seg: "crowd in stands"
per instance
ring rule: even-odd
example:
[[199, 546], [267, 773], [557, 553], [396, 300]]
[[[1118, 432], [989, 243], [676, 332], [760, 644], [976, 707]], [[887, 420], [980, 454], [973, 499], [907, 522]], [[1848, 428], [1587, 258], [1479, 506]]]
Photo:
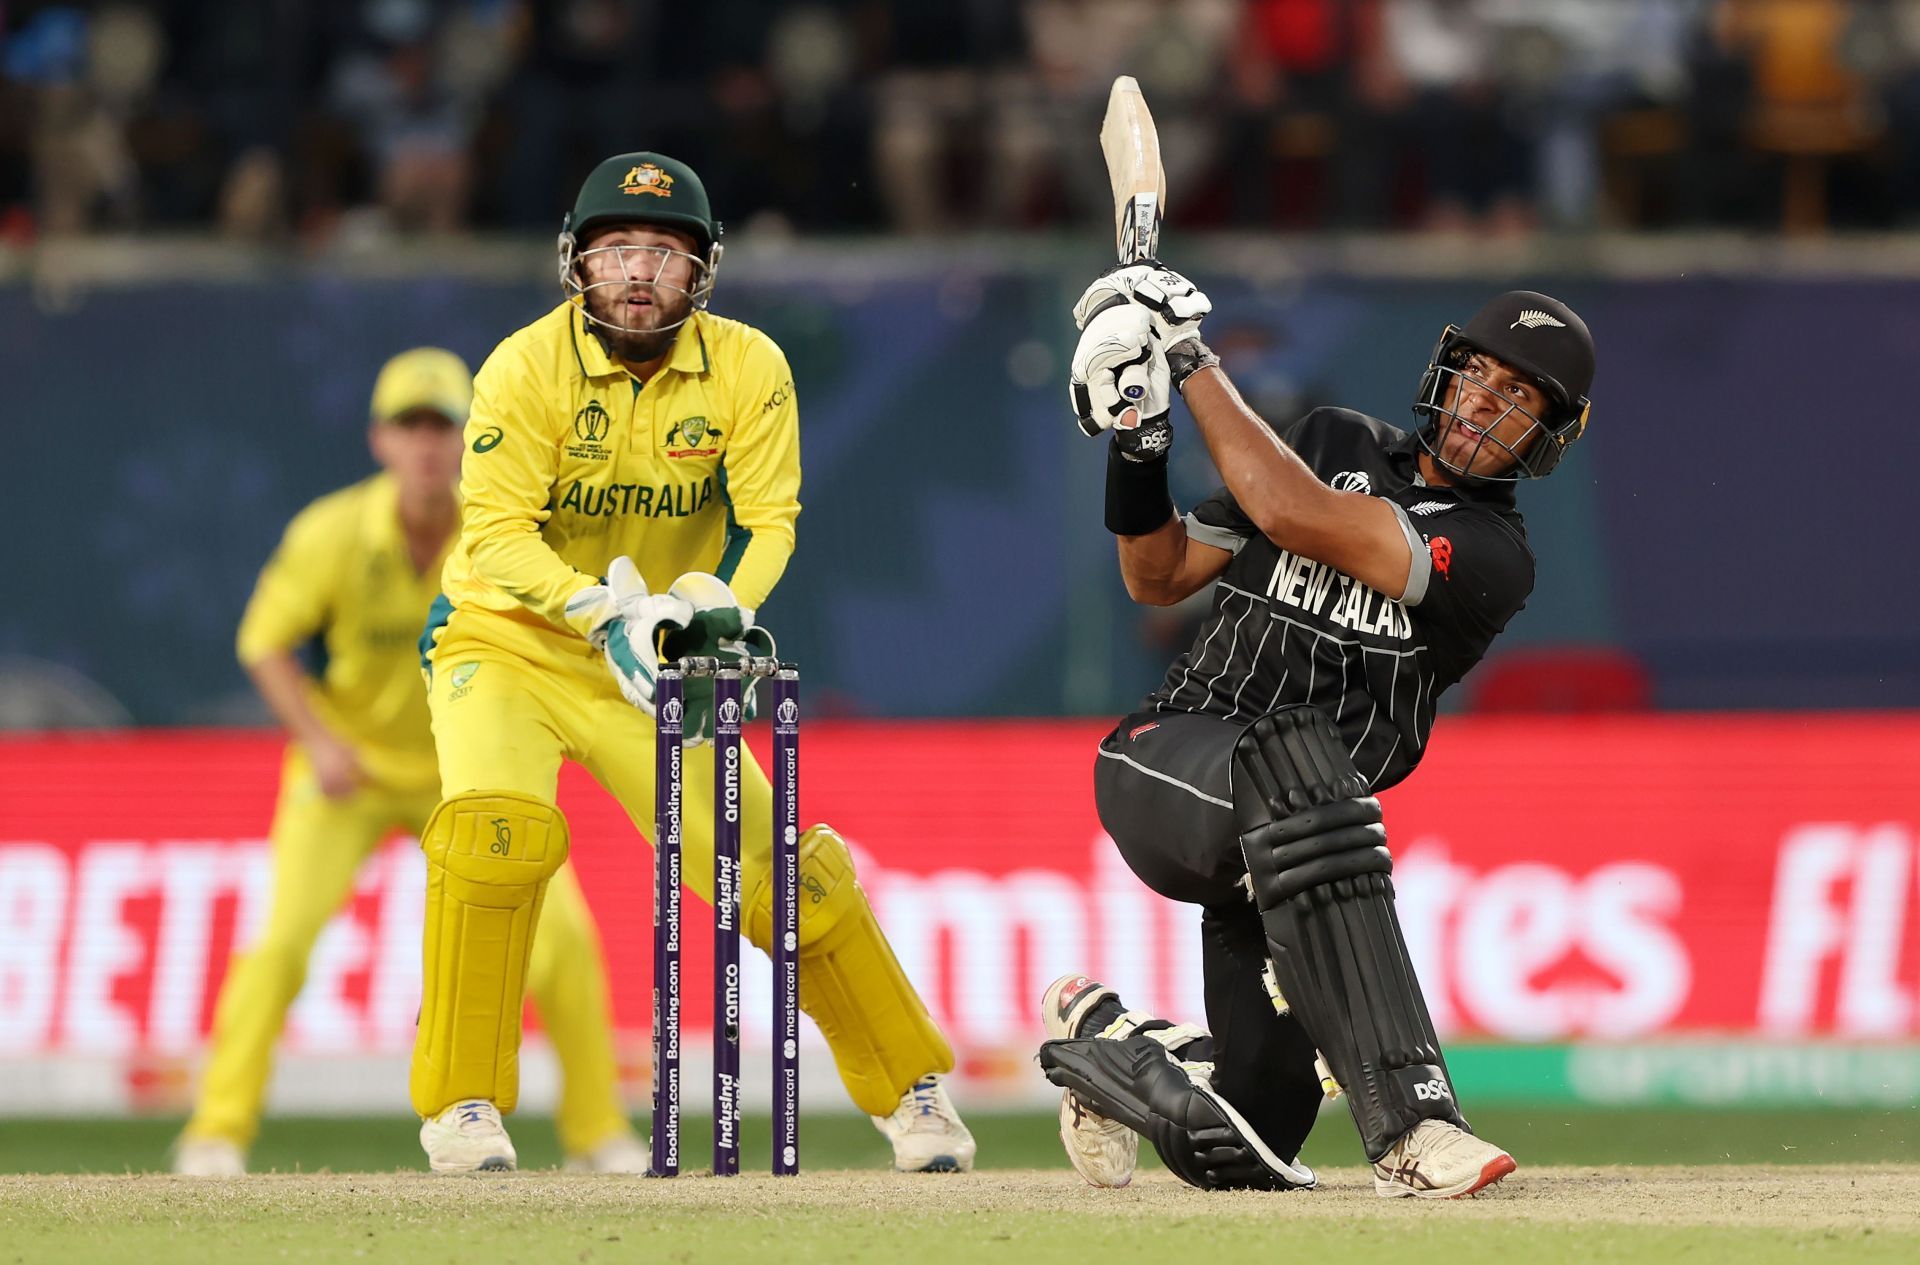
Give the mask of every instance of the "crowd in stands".
[[92, 4], [0, 0], [0, 241], [97, 231], [210, 230], [247, 240], [321, 244], [344, 232], [553, 231], [581, 173], [607, 152], [652, 147], [695, 163], [729, 225], [759, 231], [932, 234], [1073, 227], [1110, 215], [1094, 134], [1114, 74], [1136, 74], [1160, 123], [1178, 225], [1199, 230], [1458, 229], [1511, 234], [1596, 228], [1876, 229], [1920, 223], [1920, 0], [697, 0], [112, 0]]

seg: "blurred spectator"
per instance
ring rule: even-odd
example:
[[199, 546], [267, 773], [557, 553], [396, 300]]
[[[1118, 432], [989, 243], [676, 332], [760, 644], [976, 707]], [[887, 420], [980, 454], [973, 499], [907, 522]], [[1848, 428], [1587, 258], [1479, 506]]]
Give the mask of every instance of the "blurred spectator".
[[1525, 227], [1530, 215], [1525, 195], [1532, 178], [1530, 157], [1495, 93], [1494, 30], [1487, 0], [1385, 0], [1381, 14], [1383, 47], [1397, 78], [1409, 86], [1411, 99], [1404, 117], [1418, 154], [1427, 195], [1420, 225], [1427, 228], [1460, 229], [1485, 225], [1506, 231]]
[[363, 0], [360, 43], [336, 63], [328, 96], [333, 111], [353, 127], [360, 150], [371, 159], [379, 205], [396, 228], [449, 232], [464, 225], [471, 188], [471, 148], [484, 82], [458, 82], [449, 71], [463, 67], [450, 56], [452, 27], [435, 30], [427, 0]]
[[1890, 197], [1900, 221], [1908, 228], [1920, 223], [1920, 0], [1888, 0], [1880, 29], [1882, 60], [1876, 68], [1891, 151], [1891, 180]]
[[[873, 162], [890, 226], [908, 232], [1013, 228], [1028, 225], [1041, 159], [1050, 152], [1051, 127], [1042, 84], [1049, 67], [1023, 65], [1026, 49], [1020, 9], [1047, 11], [1057, 5], [1041, 0], [1022, 6], [1015, 0], [963, 0], [949, 5], [885, 5], [878, 16], [880, 68], [874, 83]], [[1139, 5], [1123, 2], [1112, 5], [1119, 26], [1136, 22]]]

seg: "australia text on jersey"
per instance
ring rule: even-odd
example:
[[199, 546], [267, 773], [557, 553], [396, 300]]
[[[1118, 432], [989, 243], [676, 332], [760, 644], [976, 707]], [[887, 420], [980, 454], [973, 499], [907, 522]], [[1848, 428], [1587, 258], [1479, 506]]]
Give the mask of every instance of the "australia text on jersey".
[[559, 510], [593, 518], [629, 515], [660, 517], [689, 517], [706, 507], [712, 499], [712, 477], [705, 476], [696, 481], [690, 480], [677, 484], [615, 483], [600, 485], [579, 481], [569, 483], [559, 503]]

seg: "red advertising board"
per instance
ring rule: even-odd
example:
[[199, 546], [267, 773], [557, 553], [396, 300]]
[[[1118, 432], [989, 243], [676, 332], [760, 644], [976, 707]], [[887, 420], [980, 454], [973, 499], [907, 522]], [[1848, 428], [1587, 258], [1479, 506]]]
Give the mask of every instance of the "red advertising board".
[[[1446, 1033], [1532, 1040], [1622, 1039], [1687, 1034], [1875, 1039], [1920, 1035], [1920, 716], [1784, 716], [1445, 720], [1423, 768], [1385, 798], [1403, 921], [1438, 1021]], [[977, 1075], [1026, 1060], [1038, 1035], [1035, 1000], [1052, 975], [1077, 968], [1116, 982], [1135, 1005], [1200, 1019], [1194, 911], [1155, 898], [1118, 861], [1091, 808], [1093, 746], [1105, 726], [1092, 722], [817, 723], [802, 730], [802, 820], [832, 822], [856, 845], [864, 883], [908, 968]], [[0, 1058], [193, 1050], [203, 1038], [228, 955], [264, 917], [266, 846], [281, 744], [251, 732], [147, 732], [129, 736], [16, 738], [0, 741]], [[417, 1002], [420, 863], [416, 850], [397, 840], [368, 864], [354, 898], [323, 936], [287, 1035], [290, 1050], [405, 1050]], [[579, 871], [604, 931], [621, 1027], [644, 1032], [648, 1010], [649, 851], [622, 811], [571, 768], [562, 785]], [[689, 901], [689, 1027], [705, 1025], [703, 907]]]

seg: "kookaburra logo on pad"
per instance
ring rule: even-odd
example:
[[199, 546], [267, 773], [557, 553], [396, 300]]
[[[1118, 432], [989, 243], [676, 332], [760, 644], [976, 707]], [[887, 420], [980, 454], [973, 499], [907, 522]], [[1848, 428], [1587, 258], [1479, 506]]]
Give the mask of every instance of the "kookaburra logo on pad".
[[1531, 309], [1520, 311], [1517, 319], [1509, 328], [1524, 326], [1531, 328], [1546, 326], [1565, 328], [1565, 323], [1542, 311]]

